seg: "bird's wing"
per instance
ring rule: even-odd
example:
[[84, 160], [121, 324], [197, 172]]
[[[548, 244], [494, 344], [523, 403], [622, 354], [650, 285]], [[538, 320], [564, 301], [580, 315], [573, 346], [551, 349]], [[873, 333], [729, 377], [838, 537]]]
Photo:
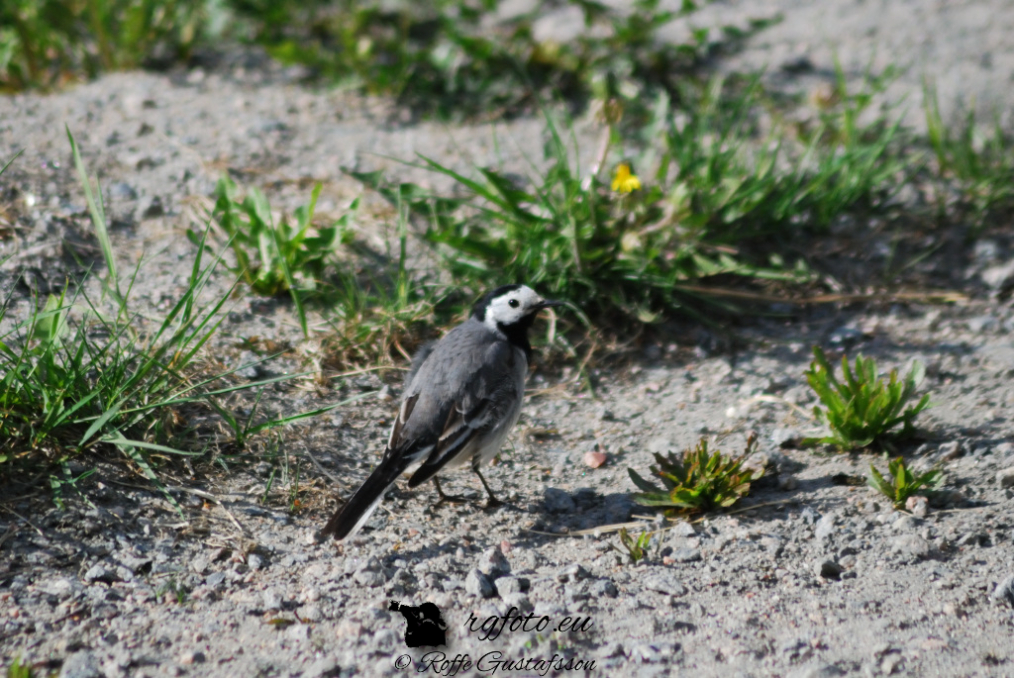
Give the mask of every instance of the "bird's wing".
[[409, 372], [406, 377], [402, 388], [407, 391], [411, 385], [416, 375], [429, 356], [433, 351], [437, 343], [436, 341], [430, 341], [419, 347], [413, 357]]
[[483, 367], [474, 371], [462, 382], [464, 386], [455, 396], [446, 398], [437, 409], [437, 421], [442, 421], [444, 425], [431, 429], [430, 439], [413, 457], [424, 460], [409, 481], [409, 487], [415, 487], [429, 479], [454, 458], [478, 435], [495, 428], [505, 421], [505, 414], [519, 395], [513, 377], [515, 361], [519, 359], [516, 350], [506, 342], [496, 342], [485, 348], [485, 356], [481, 363]]

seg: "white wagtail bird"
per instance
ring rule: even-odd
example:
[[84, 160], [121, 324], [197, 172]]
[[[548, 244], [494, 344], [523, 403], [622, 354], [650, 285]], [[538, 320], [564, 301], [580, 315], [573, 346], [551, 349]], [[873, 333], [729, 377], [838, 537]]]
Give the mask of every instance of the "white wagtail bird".
[[415, 356], [403, 390], [400, 408], [381, 462], [363, 484], [327, 523], [320, 536], [341, 540], [359, 531], [399, 475], [412, 471], [407, 487], [414, 488], [432, 478], [442, 501], [449, 498], [441, 490], [436, 473], [469, 462], [489, 495], [488, 507], [499, 504], [478, 468], [497, 454], [519, 417], [532, 349], [527, 334], [539, 311], [561, 303], [545, 300], [524, 284], [501, 286], [482, 297], [475, 305], [469, 318], [434, 344], [422, 347]]

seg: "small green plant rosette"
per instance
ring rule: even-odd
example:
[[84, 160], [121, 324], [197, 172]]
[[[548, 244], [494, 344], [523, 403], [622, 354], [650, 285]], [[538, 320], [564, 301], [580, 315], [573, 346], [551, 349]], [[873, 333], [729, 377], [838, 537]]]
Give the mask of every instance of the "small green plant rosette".
[[712, 455], [708, 451], [707, 441], [703, 438], [695, 449], [686, 451], [680, 456], [671, 454], [666, 457], [655, 453], [656, 464], [650, 467], [652, 476], [658, 478], [662, 484], [661, 488], [641, 477], [635, 470], [627, 468], [632, 482], [642, 491], [631, 496], [634, 501], [643, 506], [666, 508], [668, 514], [686, 513], [730, 507], [749, 492], [751, 482], [754, 478], [754, 470], [741, 468], [746, 455], [734, 458], [725, 457], [717, 449]]
[[[909, 372], [901, 379], [896, 369], [891, 371], [886, 382], [878, 378], [877, 364], [873, 359], [858, 355], [852, 369], [846, 356], [842, 356], [842, 381], [837, 378], [823, 351], [816, 345], [813, 350], [814, 360], [805, 374], [807, 381], [817, 394], [822, 404], [814, 407], [814, 415], [819, 422], [828, 426], [832, 434], [821, 438], [808, 438], [803, 442], [808, 445], [831, 444], [845, 450], [865, 448], [891, 439], [898, 440], [910, 437], [914, 434], [913, 419], [929, 405], [929, 395], [924, 395], [915, 405], [910, 404], [925, 375], [925, 367], [916, 360]], [[900, 423], [901, 431], [893, 431]]]
[[870, 468], [871, 474], [868, 480], [868, 485], [890, 499], [896, 508], [904, 507], [909, 498], [920, 494], [925, 495], [932, 495], [936, 489], [943, 483], [943, 472], [939, 469], [934, 469], [918, 475], [913, 474], [911, 470], [907, 468], [902, 458], [898, 457], [889, 462], [888, 468], [890, 479], [886, 478], [871, 463]]
[[626, 528], [621, 528], [619, 532], [619, 537], [622, 545], [623, 545], [632, 564], [636, 564], [647, 556], [647, 552], [652, 536], [652, 532], [648, 531], [644, 531], [636, 538], [630, 535]]

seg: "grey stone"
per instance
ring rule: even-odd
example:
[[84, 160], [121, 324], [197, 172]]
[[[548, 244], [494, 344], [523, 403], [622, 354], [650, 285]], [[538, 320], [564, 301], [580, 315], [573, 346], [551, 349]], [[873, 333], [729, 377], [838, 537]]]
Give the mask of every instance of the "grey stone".
[[648, 576], [644, 579], [643, 588], [646, 590], [654, 591], [670, 595], [681, 596], [687, 594], [687, 588], [670, 571]]
[[816, 524], [814, 535], [818, 540], [824, 540], [830, 538], [833, 533], [834, 533], [835, 523], [833, 516], [829, 515], [824, 515]]
[[702, 560], [701, 551], [697, 548], [681, 547], [674, 550], [670, 557], [677, 562], [685, 563], [701, 561]]
[[1001, 290], [1013, 284], [1014, 284], [1014, 259], [1004, 264], [985, 269], [980, 275], [980, 277], [986, 286], [996, 290]]
[[318, 622], [324, 617], [319, 607], [315, 605], [308, 605], [301, 608], [300, 614], [300, 618], [308, 622]]
[[996, 477], [997, 483], [1003, 488], [1014, 488], [1014, 467], [1008, 467], [997, 472]]
[[282, 597], [276, 589], [272, 588], [267, 588], [262, 593], [262, 601], [265, 608], [271, 610], [276, 609], [280, 609], [282, 605]]
[[944, 443], [937, 447], [936, 455], [940, 460], [949, 461], [962, 457], [966, 452], [966, 448], [962, 440], [956, 440]]
[[384, 585], [386, 581], [384, 574], [380, 571], [368, 570], [358, 570], [353, 576], [354, 581], [360, 585], [366, 587], [379, 587]]
[[491, 598], [496, 594], [496, 589], [487, 575], [477, 569], [472, 569], [466, 577], [465, 582], [465, 589], [467, 593], [486, 599]]
[[71, 655], [64, 661], [58, 678], [102, 678], [99, 661], [93, 653], [88, 651], [80, 651]]
[[255, 553], [250, 553], [247, 557], [247, 564], [251, 570], [259, 570], [263, 568], [265, 564], [264, 558], [259, 555]]
[[124, 567], [130, 570], [131, 572], [136, 573], [151, 566], [152, 560], [149, 558], [141, 558], [127, 554], [119, 557], [118, 562]]
[[893, 538], [890, 543], [891, 552], [911, 556], [915, 558], [925, 558], [930, 554], [931, 546], [929, 542], [917, 534], [906, 534]]
[[217, 588], [224, 584], [226, 577], [225, 573], [221, 572], [215, 572], [208, 575], [205, 579], [205, 584], [210, 587]]
[[578, 581], [589, 578], [591, 575], [583, 566], [577, 563], [575, 563], [566, 567], [557, 574], [557, 580], [563, 583]]
[[113, 583], [119, 579], [114, 572], [111, 571], [99, 564], [95, 564], [85, 572], [84, 578], [86, 581], [93, 582], [97, 581], [109, 584]]
[[65, 600], [73, 596], [81, 590], [80, 584], [72, 579], [61, 577], [47, 580], [38, 585], [38, 589], [49, 595], [56, 597], [59, 600]]
[[576, 505], [572, 497], [566, 491], [551, 487], [544, 490], [543, 502], [547, 511], [551, 513], [573, 513], [576, 509]]
[[309, 666], [303, 674], [307, 678], [336, 678], [340, 673], [340, 667], [337, 661], [334, 657], [322, 657]]
[[811, 507], [805, 507], [800, 513], [800, 518], [806, 525], [815, 525], [819, 521], [820, 517], [818, 513]]
[[495, 580], [495, 585], [499, 594], [503, 597], [510, 594], [527, 592], [530, 587], [530, 581], [526, 578], [522, 578], [509, 576], [500, 577]]
[[991, 596], [992, 600], [995, 602], [999, 602], [1005, 600], [1012, 606], [1014, 606], [1014, 575], [1011, 575], [997, 585]]
[[903, 533], [916, 531], [921, 526], [923, 521], [917, 517], [906, 515], [901, 515], [892, 525], [892, 529], [896, 532]]
[[588, 590], [592, 597], [603, 597], [616, 598], [618, 595], [618, 591], [614, 583], [608, 579], [601, 579], [591, 583]]
[[516, 592], [502, 594], [501, 595], [505, 605], [509, 608], [513, 607], [516, 608], [522, 612], [528, 612], [533, 611], [534, 607], [526, 593]]
[[511, 574], [511, 568], [499, 545], [497, 545], [485, 550], [480, 557], [478, 567], [480, 571], [494, 579]]
[[206, 657], [202, 651], [187, 651], [182, 654], [179, 659], [179, 664], [188, 665], [204, 663], [206, 661]]
[[631, 660], [637, 662], [652, 663], [661, 662], [665, 654], [660, 644], [654, 643], [642, 643], [635, 646], [631, 649], [630, 656]]

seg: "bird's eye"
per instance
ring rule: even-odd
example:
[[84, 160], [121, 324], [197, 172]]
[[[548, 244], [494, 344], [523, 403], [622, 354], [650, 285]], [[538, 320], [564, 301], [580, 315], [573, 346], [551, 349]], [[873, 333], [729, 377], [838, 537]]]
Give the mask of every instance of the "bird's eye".
[[509, 299], [508, 303], [510, 307], [515, 308], [519, 307], [520, 303], [517, 299]]

